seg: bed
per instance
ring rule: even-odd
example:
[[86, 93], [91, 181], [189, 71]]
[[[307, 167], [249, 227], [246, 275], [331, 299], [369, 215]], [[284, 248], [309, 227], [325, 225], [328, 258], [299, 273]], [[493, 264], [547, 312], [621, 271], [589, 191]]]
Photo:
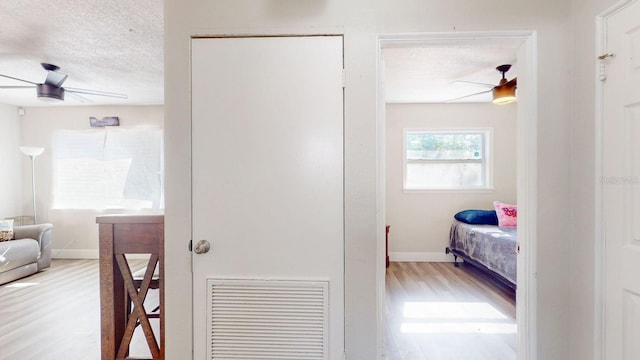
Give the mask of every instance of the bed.
[[517, 229], [500, 227], [496, 225], [476, 224], [469, 224], [455, 219], [450, 230], [449, 245], [446, 249], [446, 253], [454, 254], [454, 266], [459, 267], [458, 257], [486, 273], [510, 290], [515, 291], [516, 287], [516, 263]]

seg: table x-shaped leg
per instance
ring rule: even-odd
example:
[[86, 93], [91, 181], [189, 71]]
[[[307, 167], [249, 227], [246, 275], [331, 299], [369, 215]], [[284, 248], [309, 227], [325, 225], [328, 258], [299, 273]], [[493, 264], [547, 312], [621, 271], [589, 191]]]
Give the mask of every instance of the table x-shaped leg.
[[160, 357], [160, 351], [144, 307], [144, 302], [153, 276], [154, 270], [158, 261], [158, 255], [151, 255], [139, 291], [135, 288], [133, 277], [124, 254], [115, 255], [118, 266], [123, 277], [125, 287], [133, 304], [131, 315], [128, 320], [124, 335], [117, 354], [117, 359], [122, 359], [126, 358], [134, 331], [139, 320], [152, 356], [155, 359]]

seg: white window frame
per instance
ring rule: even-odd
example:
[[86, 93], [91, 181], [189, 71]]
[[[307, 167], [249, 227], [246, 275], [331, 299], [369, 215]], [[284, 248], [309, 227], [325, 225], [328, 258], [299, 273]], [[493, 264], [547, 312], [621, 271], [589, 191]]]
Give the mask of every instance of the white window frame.
[[[493, 128], [452, 128], [440, 129], [424, 128], [405, 128], [403, 131], [403, 147], [402, 151], [403, 163], [403, 191], [406, 192], [488, 192], [494, 191], [493, 182]], [[481, 160], [407, 160], [407, 136], [413, 133], [436, 134], [483, 134], [483, 156]], [[472, 163], [480, 162], [482, 166], [484, 184], [477, 186], [440, 186], [436, 187], [432, 186], [407, 186], [407, 165], [411, 163], [419, 163], [421, 162], [449, 162]]]

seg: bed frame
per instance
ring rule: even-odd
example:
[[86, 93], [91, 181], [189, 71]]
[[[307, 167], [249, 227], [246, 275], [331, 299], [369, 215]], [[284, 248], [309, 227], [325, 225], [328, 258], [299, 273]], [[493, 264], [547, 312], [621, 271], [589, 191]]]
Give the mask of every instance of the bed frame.
[[512, 293], [515, 295], [517, 285], [513, 283], [501, 275], [492, 270], [488, 268], [483, 264], [477, 261], [472, 259], [463, 252], [446, 247], [445, 252], [447, 254], [453, 254], [454, 258], [454, 266], [458, 268], [460, 264], [457, 258], [460, 257], [466, 263], [470, 265], [479, 270], [486, 275], [492, 280], [499, 286]]

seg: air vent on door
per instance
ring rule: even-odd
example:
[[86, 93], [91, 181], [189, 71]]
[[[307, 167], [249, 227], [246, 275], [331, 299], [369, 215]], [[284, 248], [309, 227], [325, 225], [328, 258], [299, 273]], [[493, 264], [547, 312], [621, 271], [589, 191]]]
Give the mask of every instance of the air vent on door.
[[231, 359], [271, 359], [328, 360], [328, 281], [299, 281], [231, 280], [209, 279], [208, 284], [210, 359], [214, 360]]

